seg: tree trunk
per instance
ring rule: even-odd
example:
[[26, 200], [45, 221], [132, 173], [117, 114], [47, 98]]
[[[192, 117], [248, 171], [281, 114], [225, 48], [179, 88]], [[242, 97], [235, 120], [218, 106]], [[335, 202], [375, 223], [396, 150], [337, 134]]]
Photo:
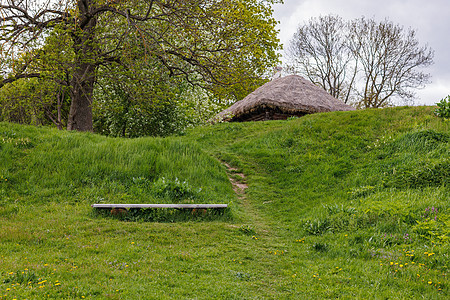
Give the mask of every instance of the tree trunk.
[[72, 99], [69, 113], [67, 127], [68, 130], [86, 131], [93, 131], [92, 99], [95, 80], [95, 65], [82, 62], [74, 72], [71, 82], [71, 99]]
[[79, 9], [82, 16], [78, 24], [80, 29], [73, 35], [74, 49], [76, 57], [74, 64], [71, 82], [71, 104], [68, 118], [67, 129], [81, 131], [93, 131], [92, 100], [97, 66], [95, 62], [96, 51], [95, 48], [95, 31], [97, 23], [96, 17], [90, 16], [89, 11], [92, 4], [92, 0], [83, 0], [78, 2]]

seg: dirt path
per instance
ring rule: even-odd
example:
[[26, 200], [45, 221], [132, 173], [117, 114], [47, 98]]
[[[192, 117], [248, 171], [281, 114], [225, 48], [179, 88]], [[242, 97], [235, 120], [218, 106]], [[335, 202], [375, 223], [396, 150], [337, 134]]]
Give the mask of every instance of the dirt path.
[[227, 174], [230, 181], [232, 185], [234, 191], [238, 197], [242, 206], [245, 216], [246, 222], [249, 226], [254, 227], [258, 235], [262, 235], [268, 237], [270, 234], [270, 227], [261, 215], [257, 208], [255, 208], [251, 201], [247, 198], [246, 191], [248, 187], [245, 174], [238, 172], [238, 169], [233, 167], [222, 160], [222, 164], [227, 167]]
[[244, 200], [246, 199], [245, 192], [248, 187], [248, 186], [245, 182], [246, 178], [244, 174], [242, 173], [237, 173], [238, 169], [230, 166], [227, 162], [222, 162], [227, 168], [227, 174], [230, 181], [233, 187], [234, 192], [236, 193], [239, 199]]

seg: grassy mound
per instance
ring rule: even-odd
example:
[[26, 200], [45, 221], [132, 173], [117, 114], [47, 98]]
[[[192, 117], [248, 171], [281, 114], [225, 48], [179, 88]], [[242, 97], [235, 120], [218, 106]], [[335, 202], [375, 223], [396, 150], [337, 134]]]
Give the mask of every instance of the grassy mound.
[[[158, 298], [162, 299], [199, 298], [275, 299], [304, 297], [311, 298], [410, 298], [445, 299], [449, 291], [448, 282], [450, 225], [449, 184], [450, 136], [449, 123], [433, 116], [431, 107], [402, 107], [389, 109], [318, 114], [285, 121], [222, 124], [195, 129], [185, 136], [162, 139], [146, 138], [128, 140], [0, 123], [0, 298]], [[231, 209], [226, 216], [165, 212], [149, 212], [146, 218], [107, 218], [94, 214], [89, 204], [103, 203], [228, 203]], [[238, 197], [233, 191], [222, 160], [244, 174], [248, 188], [244, 197]]]

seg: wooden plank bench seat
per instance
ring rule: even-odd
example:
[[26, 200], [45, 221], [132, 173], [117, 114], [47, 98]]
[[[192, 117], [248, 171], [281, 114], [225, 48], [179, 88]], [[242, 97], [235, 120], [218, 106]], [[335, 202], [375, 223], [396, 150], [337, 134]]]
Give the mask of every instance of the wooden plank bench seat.
[[187, 209], [195, 209], [228, 208], [227, 204], [94, 204], [90, 205], [94, 208], [98, 208], [113, 209], [121, 208], [125, 209], [132, 208], [164, 208]]

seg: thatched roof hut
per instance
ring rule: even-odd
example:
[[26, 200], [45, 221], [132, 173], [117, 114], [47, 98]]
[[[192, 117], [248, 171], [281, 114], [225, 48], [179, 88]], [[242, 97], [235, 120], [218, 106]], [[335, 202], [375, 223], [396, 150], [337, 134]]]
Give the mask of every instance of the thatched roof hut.
[[284, 77], [275, 79], [265, 84], [257, 89], [242, 100], [237, 102], [217, 115], [216, 119], [227, 121], [240, 121], [281, 120], [293, 116], [301, 116], [314, 113], [336, 111], [346, 111], [356, 109], [333, 97], [324, 90], [308, 81], [302, 77], [297, 75], [291, 75]]

